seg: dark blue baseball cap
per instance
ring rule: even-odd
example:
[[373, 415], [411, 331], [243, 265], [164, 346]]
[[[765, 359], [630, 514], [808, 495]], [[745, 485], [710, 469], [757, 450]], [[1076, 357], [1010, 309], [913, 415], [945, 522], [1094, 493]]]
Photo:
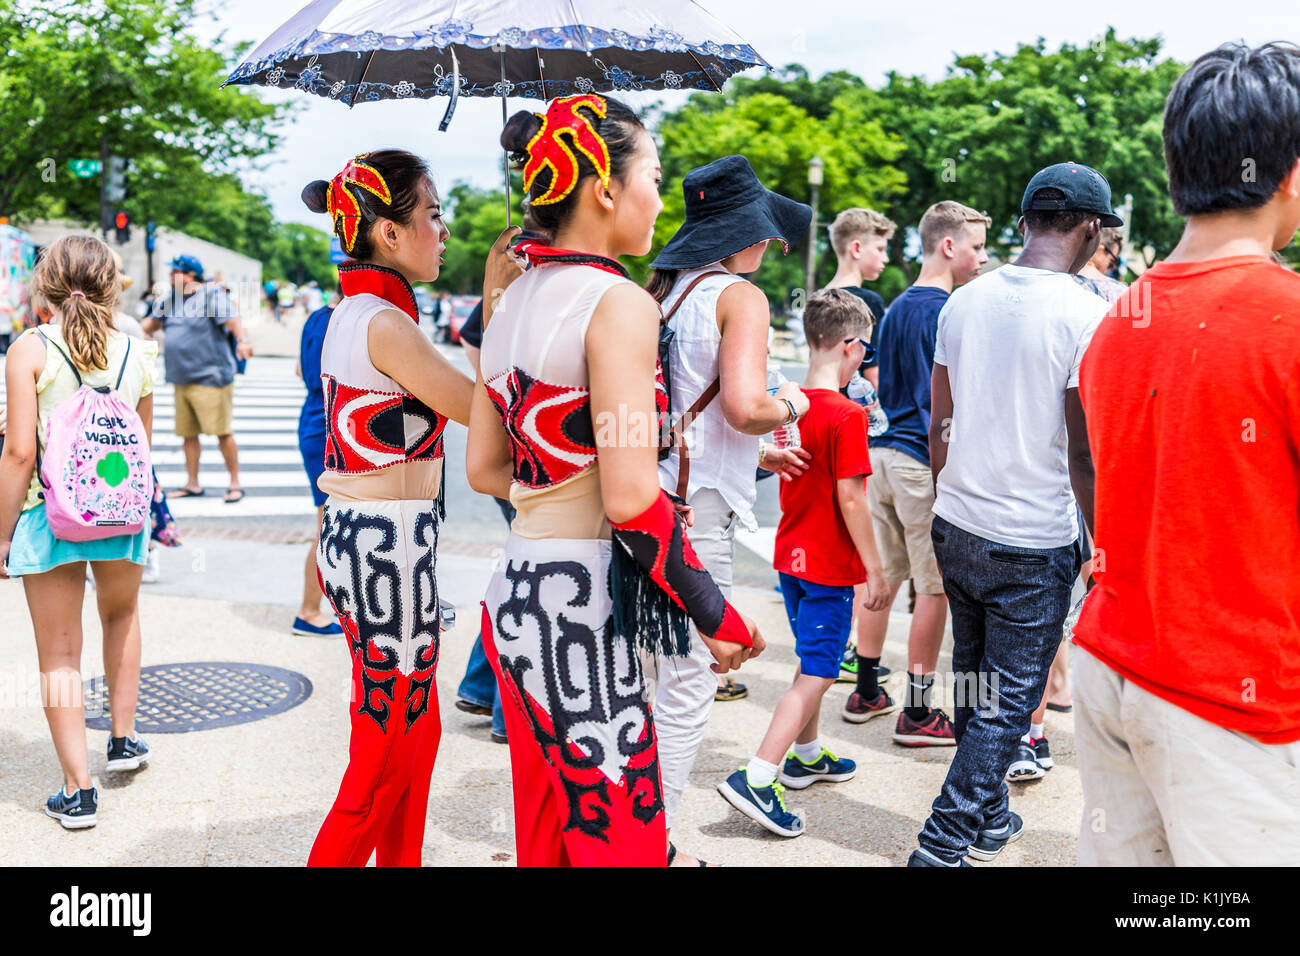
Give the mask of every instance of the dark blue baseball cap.
[[201, 262], [197, 257], [190, 255], [179, 255], [171, 261], [169, 268], [173, 270], [179, 270], [193, 275], [197, 278], [202, 279], [204, 275], [204, 270]]
[[[1111, 206], [1111, 191], [1108, 181], [1100, 172], [1088, 166], [1071, 162], [1048, 166], [1035, 174], [1027, 185], [1022, 201], [1021, 212], [1077, 210], [1099, 214], [1102, 226], [1114, 227], [1123, 226], [1123, 220], [1115, 214]], [[1035, 194], [1044, 187], [1057, 189], [1066, 195], [1064, 199], [1035, 198]]]

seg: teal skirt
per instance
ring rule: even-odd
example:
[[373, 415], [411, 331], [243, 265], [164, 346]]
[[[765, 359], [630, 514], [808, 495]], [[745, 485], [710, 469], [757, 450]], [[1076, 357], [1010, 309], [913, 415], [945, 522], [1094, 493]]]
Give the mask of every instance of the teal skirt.
[[15, 529], [6, 568], [8, 575], [12, 577], [46, 572], [60, 565], [81, 561], [127, 560], [142, 565], [146, 563], [150, 528], [147, 524], [138, 534], [114, 536], [86, 542], [72, 542], [56, 539], [50, 530], [46, 517], [45, 506], [41, 504], [22, 513]]

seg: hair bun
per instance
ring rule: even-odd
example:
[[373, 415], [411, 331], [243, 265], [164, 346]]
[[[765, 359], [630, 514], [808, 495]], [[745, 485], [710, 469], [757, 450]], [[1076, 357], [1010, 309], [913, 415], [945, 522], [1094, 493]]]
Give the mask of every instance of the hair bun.
[[500, 144], [510, 155], [511, 159], [519, 165], [528, 159], [527, 145], [542, 127], [542, 118], [530, 111], [522, 110], [517, 112], [507, 121], [500, 138]]
[[304, 203], [313, 213], [327, 213], [327, 191], [330, 184], [323, 180], [315, 180], [302, 189], [301, 197]]

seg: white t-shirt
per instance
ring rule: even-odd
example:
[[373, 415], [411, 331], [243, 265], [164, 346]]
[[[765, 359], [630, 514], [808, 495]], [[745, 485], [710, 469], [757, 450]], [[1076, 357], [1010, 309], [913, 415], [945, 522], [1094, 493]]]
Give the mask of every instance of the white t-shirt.
[[938, 477], [934, 513], [959, 528], [995, 542], [1022, 547], [1044, 549], [1069, 545], [1079, 534], [1068, 470], [1063, 393], [1078, 386], [1080, 361], [1109, 304], [1074, 281], [1069, 274], [1008, 264], [954, 291], [939, 315], [934, 363], [947, 367], [954, 404], [953, 420], [949, 428], [947, 462]]

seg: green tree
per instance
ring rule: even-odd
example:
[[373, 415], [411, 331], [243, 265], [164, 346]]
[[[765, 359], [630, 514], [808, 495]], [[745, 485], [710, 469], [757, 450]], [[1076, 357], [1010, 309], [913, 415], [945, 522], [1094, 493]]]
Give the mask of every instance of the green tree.
[[9, 49], [0, 83], [0, 201], [0, 214], [29, 218], [58, 215], [93, 223], [99, 219], [99, 178], [76, 179], [67, 172], [68, 159], [97, 159], [102, 135], [110, 152], [131, 160], [125, 209], [137, 223], [152, 219], [249, 253], [257, 247], [251, 233], [271, 225], [264, 199], [246, 193], [235, 174], [247, 163], [275, 148], [272, 123], [286, 111], [243, 90], [218, 88], [228, 69], [227, 55], [202, 43], [187, 31], [194, 15], [194, 0], [42, 0], [0, 0], [0, 33]]

